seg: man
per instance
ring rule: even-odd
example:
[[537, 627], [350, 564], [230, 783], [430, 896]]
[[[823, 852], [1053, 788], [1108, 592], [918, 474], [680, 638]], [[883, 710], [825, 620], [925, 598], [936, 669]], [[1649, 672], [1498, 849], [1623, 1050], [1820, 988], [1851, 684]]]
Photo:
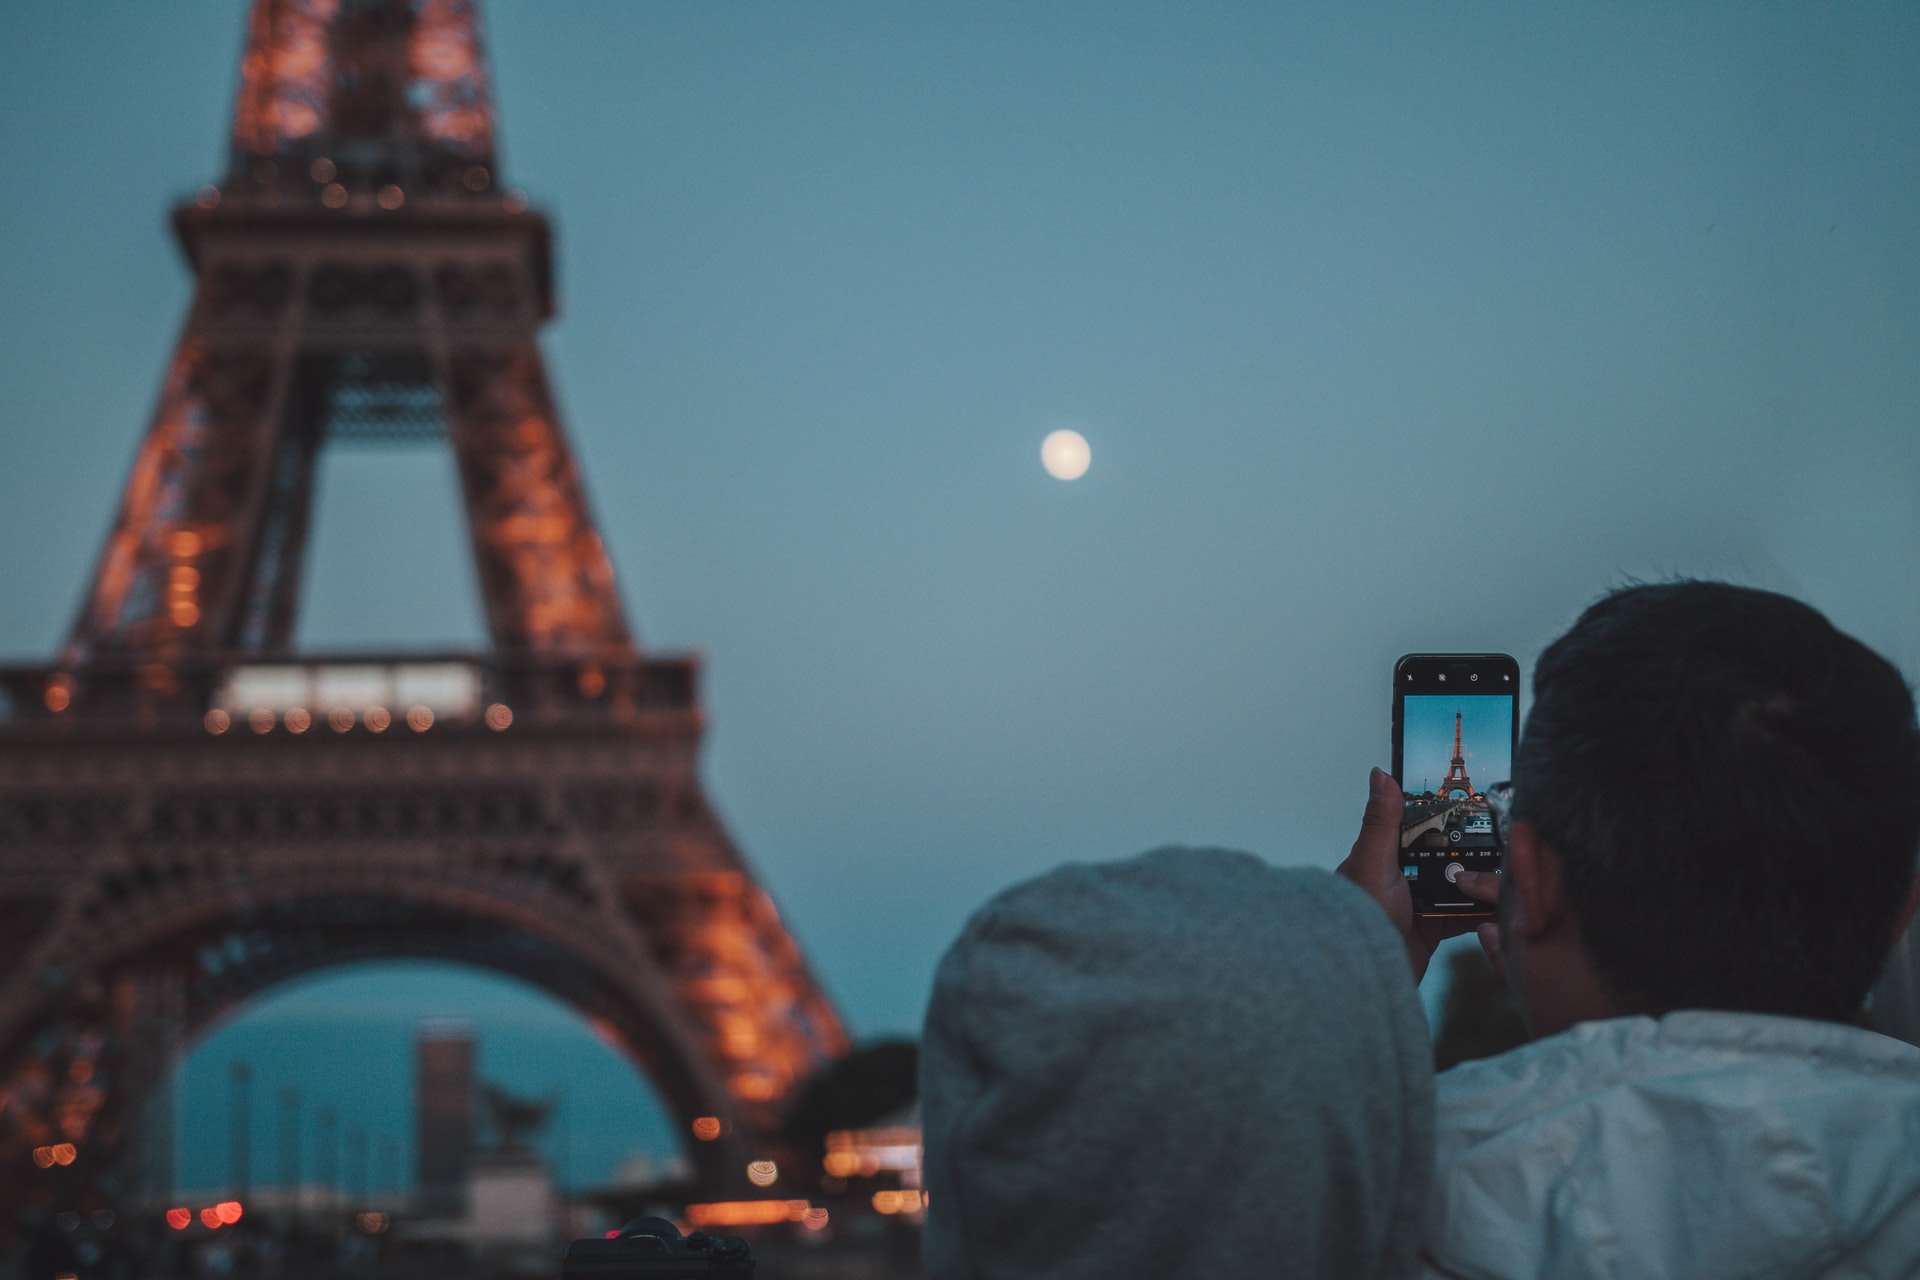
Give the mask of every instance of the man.
[[[1536, 1040], [1516, 1051], [1448, 1071], [1438, 1079], [1437, 1168], [1422, 1250], [1430, 1275], [1467, 1277], [1887, 1277], [1920, 1275], [1920, 1050], [1850, 1024], [1915, 905], [1915, 857], [1920, 848], [1920, 736], [1911, 693], [1895, 668], [1802, 604], [1778, 595], [1708, 582], [1626, 588], [1601, 600], [1542, 655], [1514, 774], [1503, 874], [1462, 877], [1462, 889], [1499, 910], [1478, 932]], [[1380, 903], [1405, 940], [1417, 979], [1451, 921], [1417, 920], [1397, 866], [1401, 791], [1376, 769], [1361, 834], [1340, 871]]]

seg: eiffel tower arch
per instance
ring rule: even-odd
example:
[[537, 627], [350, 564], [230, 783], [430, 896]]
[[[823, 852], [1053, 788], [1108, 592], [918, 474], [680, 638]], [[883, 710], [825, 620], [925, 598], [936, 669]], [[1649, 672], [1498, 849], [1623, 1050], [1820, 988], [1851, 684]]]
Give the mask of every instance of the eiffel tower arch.
[[[785, 1104], [808, 1075], [847, 1048], [842, 1026], [771, 903], [704, 798], [696, 771], [702, 719], [694, 660], [643, 654], [636, 646], [549, 391], [536, 332], [553, 311], [550, 226], [499, 183], [488, 73], [471, 0], [255, 0], [250, 16], [227, 173], [172, 218], [195, 281], [193, 301], [80, 613], [57, 663], [0, 669], [0, 1202], [107, 1208], [164, 1188], [166, 1152], [149, 1140], [152, 1099], [181, 1043], [278, 982], [353, 959], [420, 956], [464, 961], [533, 982], [585, 1015], [641, 1067], [682, 1122], [713, 1116], [690, 1145], [700, 1179], [714, 1193], [744, 1186], [744, 1165], [773, 1140]], [[478, 654], [292, 653], [316, 458], [331, 442], [440, 437], [454, 450], [490, 644]]]

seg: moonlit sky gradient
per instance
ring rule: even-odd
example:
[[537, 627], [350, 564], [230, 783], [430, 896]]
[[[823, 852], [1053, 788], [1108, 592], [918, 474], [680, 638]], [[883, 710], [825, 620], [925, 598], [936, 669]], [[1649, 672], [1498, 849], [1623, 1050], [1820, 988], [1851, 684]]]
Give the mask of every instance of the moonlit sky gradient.
[[[1537, 651], [1597, 592], [1630, 576], [1713, 574], [1802, 594], [1914, 673], [1920, 658], [1920, 10], [1910, 5], [733, 5], [493, 2], [487, 9], [507, 177], [557, 219], [561, 315], [545, 339], [557, 390], [642, 643], [706, 656], [708, 789], [860, 1037], [914, 1030], [939, 950], [988, 893], [1064, 859], [1117, 856], [1171, 840], [1247, 847], [1278, 861], [1331, 865], [1353, 837], [1370, 764], [1386, 762], [1392, 660], [1408, 650]], [[38, 661], [55, 653], [103, 538], [191, 290], [163, 223], [167, 202], [220, 175], [245, 6], [121, 2], [0, 7], [0, 655]], [[567, 1075], [587, 1038], [569, 1014], [498, 981], [392, 967], [292, 989], [207, 1042], [182, 1074], [182, 1182], [223, 1177], [226, 1061], [251, 1055], [264, 1091], [303, 1067], [296, 1045], [315, 1028], [367, 1028], [357, 1063], [330, 1078], [344, 1120], [405, 1133], [406, 1032], [416, 1014], [477, 1015], [485, 1069], [531, 1092]], [[447, 460], [431, 450], [327, 457], [301, 637], [309, 646], [474, 644], [482, 633]], [[612, 1084], [572, 1089], [577, 1177], [604, 1178], [623, 1151], [661, 1140]], [[1037, 443], [1060, 426], [1086, 434], [1099, 464], [1070, 486], [1042, 472]]]

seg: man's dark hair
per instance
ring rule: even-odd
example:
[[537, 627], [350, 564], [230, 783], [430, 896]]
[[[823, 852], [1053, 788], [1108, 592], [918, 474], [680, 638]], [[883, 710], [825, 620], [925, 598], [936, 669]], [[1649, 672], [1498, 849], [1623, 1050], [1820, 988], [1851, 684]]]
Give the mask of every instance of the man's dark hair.
[[1629, 587], [1602, 598], [1541, 656], [1514, 774], [1516, 811], [1559, 853], [1567, 900], [1594, 962], [1619, 999], [1648, 1012], [1709, 1008], [1839, 1019], [1855, 1015], [1885, 961], [1920, 852], [1920, 740], [1912, 693], [1896, 668], [1804, 604], [1777, 594], [1717, 583], [1691, 581]]

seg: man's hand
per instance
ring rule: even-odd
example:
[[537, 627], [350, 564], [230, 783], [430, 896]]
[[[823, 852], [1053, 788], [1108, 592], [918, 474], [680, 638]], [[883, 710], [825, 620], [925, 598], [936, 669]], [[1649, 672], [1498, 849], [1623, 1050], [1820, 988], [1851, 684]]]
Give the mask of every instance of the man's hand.
[[[1482, 921], [1472, 916], [1415, 916], [1410, 889], [1398, 863], [1404, 798], [1397, 781], [1377, 767], [1370, 774], [1369, 795], [1359, 835], [1336, 873], [1352, 881], [1378, 903], [1404, 940], [1416, 983], [1423, 978], [1437, 944], [1446, 938], [1474, 930]], [[1497, 895], [1498, 877], [1489, 873], [1462, 874], [1455, 883], [1468, 897], [1493, 905]]]

